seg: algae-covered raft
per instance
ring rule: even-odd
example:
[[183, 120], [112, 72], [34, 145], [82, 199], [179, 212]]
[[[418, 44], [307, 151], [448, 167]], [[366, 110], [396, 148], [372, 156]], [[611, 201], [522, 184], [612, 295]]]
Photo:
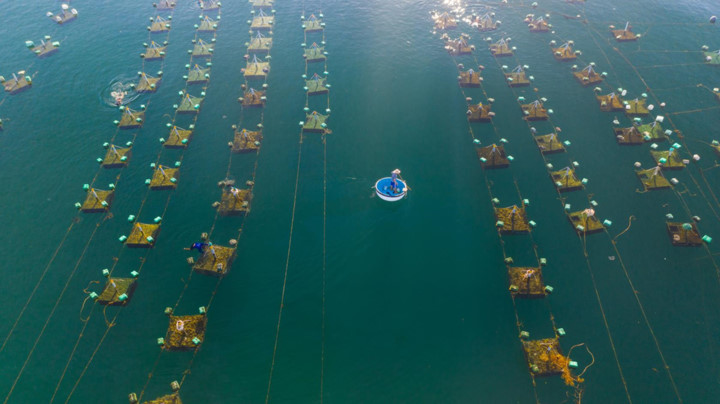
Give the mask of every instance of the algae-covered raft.
[[95, 188], [89, 188], [84, 203], [80, 206], [80, 210], [85, 213], [100, 213], [107, 212], [110, 208], [110, 206], [114, 197], [114, 190], [103, 190]]
[[126, 305], [132, 296], [136, 287], [136, 279], [132, 278], [114, 278], [110, 277], [106, 282], [106, 284], [103, 290], [96, 299], [96, 302], [103, 305]]
[[196, 315], [189, 315], [181, 316], [169, 315], [169, 323], [165, 338], [158, 339], [158, 342], [164, 350], [187, 350], [194, 349], [203, 342], [205, 334], [207, 319], [203, 313]]
[[499, 232], [507, 234], [522, 233], [526, 233], [530, 231], [530, 225], [526, 213], [526, 209], [524, 205], [518, 206], [513, 204], [513, 206], [502, 208], [494, 207], [495, 212], [496, 226]]
[[480, 148], [477, 149], [477, 153], [480, 160], [482, 168], [487, 169], [505, 168], [509, 166], [511, 157], [506, 154], [503, 145], [492, 144], [492, 145]]
[[163, 144], [165, 148], [186, 148], [191, 139], [193, 131], [188, 129], [185, 129], [175, 126], [171, 128], [167, 141], [166, 139]]
[[7, 80], [4, 77], [0, 76], [0, 82], [3, 86], [5, 91], [13, 95], [29, 89], [31, 88], [32, 84], [32, 79], [30, 75], [26, 75], [25, 71], [21, 71], [16, 74], [14, 72], [11, 79]]
[[543, 280], [541, 267], [513, 267], [509, 266], [507, 269], [509, 282], [509, 289], [512, 295], [515, 296], [530, 298], [541, 298], [546, 296], [545, 286]]
[[202, 253], [198, 260], [193, 266], [193, 270], [206, 275], [219, 276], [227, 274], [232, 264], [232, 262], [235, 256], [236, 248], [234, 247], [226, 247], [215, 245], [211, 243], [203, 248]]
[[250, 131], [246, 129], [239, 130], [235, 130], [233, 142], [229, 144], [233, 153], [239, 153], [255, 151], [259, 149], [262, 139], [262, 131]]
[[522, 341], [523, 349], [531, 372], [537, 376], [547, 376], [561, 374], [567, 366], [568, 359], [562, 354], [558, 338]]
[[303, 132], [325, 132], [327, 127], [326, 121], [330, 115], [323, 115], [315, 111], [314, 111], [306, 115], [306, 120], [300, 124], [302, 124]]

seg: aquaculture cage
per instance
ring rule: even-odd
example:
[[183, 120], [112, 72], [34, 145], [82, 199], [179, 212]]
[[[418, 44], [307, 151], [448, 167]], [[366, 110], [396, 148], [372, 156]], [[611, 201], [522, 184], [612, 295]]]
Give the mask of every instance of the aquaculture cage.
[[250, 0], [250, 2], [253, 8], [272, 8], [274, 3], [274, 0]]
[[260, 9], [257, 15], [251, 20], [250, 29], [254, 31], [261, 30], [271, 30], [274, 22], [274, 16], [270, 15], [266, 15], [262, 9]]
[[316, 32], [321, 31], [325, 28], [325, 24], [322, 20], [322, 15], [320, 15], [320, 19], [313, 14], [311, 14], [307, 20], [302, 24], [302, 28], [303, 28], [305, 33]]
[[625, 28], [621, 30], [611, 29], [611, 33], [617, 42], [622, 42], [633, 41], [637, 40], [638, 36], [632, 32], [632, 28], [628, 22], [626, 22]]
[[200, 8], [205, 11], [214, 11], [219, 10], [221, 6], [221, 2], [218, 0], [206, 0], [202, 1], [202, 0], [200, 2]]
[[[248, 53], [268, 53], [272, 45], [272, 37], [265, 37], [259, 30], [251, 39], [247, 46]], [[307, 55], [307, 49], [306, 52]]]
[[58, 14], [54, 14], [51, 12], [47, 12], [46, 16], [55, 22], [60, 25], [71, 21], [77, 18], [78, 14], [77, 10], [73, 8], [72, 9], [66, 4], [61, 4], [61, 10]]
[[252, 59], [248, 61], [246, 67], [243, 71], [244, 77], [247, 79], [264, 79], [267, 75], [269, 71], [269, 62], [262, 62], [257, 59], [256, 55], [253, 55]]
[[[196, 24], [196, 28], [198, 32], [209, 33], [216, 32], [218, 27], [218, 21], [213, 19], [206, 15], [200, 17], [201, 21], [200, 24]], [[218, 19], [219, 21], [219, 16]]]
[[232, 262], [235, 256], [236, 248], [232, 247], [226, 247], [210, 244], [204, 247], [203, 246], [202, 254], [198, 259], [193, 266], [194, 271], [207, 275], [221, 276], [227, 274], [232, 264]]
[[302, 123], [302, 132], [308, 132], [325, 133], [327, 126], [326, 121], [330, 115], [322, 115], [315, 111], [311, 113], [306, 115], [306, 121]]
[[151, 248], [154, 246], [155, 240], [160, 230], [160, 224], [144, 223], [135, 223], [130, 234], [127, 238], [121, 237], [128, 247], [133, 248]]
[[240, 98], [243, 107], [262, 107], [265, 105], [266, 97], [266, 91], [260, 91], [250, 88], [244, 92], [243, 97]]
[[636, 171], [636, 174], [640, 180], [643, 186], [645, 191], [652, 190], [656, 190], [660, 189], [671, 188], [670, 182], [663, 176], [662, 169], [659, 165], [654, 168]]
[[444, 12], [434, 17], [435, 23], [435, 29], [440, 30], [448, 30], [457, 28], [457, 21], [446, 12]]
[[561, 142], [557, 133], [551, 133], [546, 135], [535, 136], [534, 138], [538, 147], [542, 154], [550, 154], [564, 152], [565, 150], [565, 145]]
[[231, 144], [231, 151], [234, 153], [239, 153], [257, 151], [260, 147], [262, 139], [262, 131], [250, 131], [246, 129], [241, 130], [236, 130], [234, 134], [233, 142]]
[[573, 72], [574, 77], [584, 86], [588, 86], [597, 84], [603, 81], [602, 75], [596, 72], [593, 64], [590, 64], [578, 72]]
[[512, 295], [515, 296], [527, 298], [542, 298], [546, 296], [545, 286], [543, 281], [542, 272], [542, 267], [507, 267], [508, 278], [509, 282], [509, 290]]
[[617, 143], [621, 145], [640, 145], [645, 142], [644, 138], [642, 134], [637, 127], [633, 126], [632, 127], [622, 128], [614, 128], [613, 130]]
[[566, 42], [560, 46], [556, 48], [552, 48], [554, 58], [559, 61], [574, 61], [577, 57], [576, 53], [574, 52], [570, 43]]
[[163, 146], [167, 148], [186, 148], [188, 144], [192, 137], [193, 131], [175, 126], [173, 126], [170, 130], [167, 140], [164, 141]]
[[318, 44], [314, 42], [310, 47], [304, 50], [304, 56], [305, 60], [309, 63], [322, 62], [327, 59], [327, 52], [325, 52], [325, 48], [317, 45]]
[[626, 115], [631, 116], [637, 116], [648, 115], [650, 112], [646, 105], [646, 99], [641, 99], [636, 98], [625, 102], [625, 111]]
[[460, 87], [479, 87], [481, 83], [482, 79], [479, 72], [477, 72], [472, 69], [468, 69], [467, 71], [461, 71], [458, 77], [458, 80]]
[[562, 353], [558, 338], [522, 341], [524, 353], [527, 360], [530, 371], [536, 376], [548, 376], [561, 374], [567, 368], [569, 361]]
[[143, 404], [182, 404], [182, 402], [178, 394], [174, 393], [175, 394], [166, 395], [153, 400], [144, 402]]
[[570, 167], [566, 167], [562, 169], [557, 171], [551, 171], [550, 174], [551, 178], [555, 184], [559, 192], [566, 192], [578, 190], [582, 189], [584, 186], [583, 182], [576, 177], [574, 169]]
[[3, 86], [5, 91], [13, 95], [29, 89], [31, 88], [32, 84], [32, 80], [31, 76], [25, 74], [25, 71], [21, 71], [16, 74], [14, 72], [11, 79], [7, 80], [4, 77], [0, 76], [0, 82]]
[[477, 104], [472, 104], [468, 106], [468, 110], [466, 112], [469, 122], [490, 122], [493, 116], [494, 116], [494, 112], [491, 112], [491, 103], [483, 104], [481, 101]]
[[504, 73], [508, 86], [515, 87], [526, 86], [530, 84], [530, 80], [526, 76], [526, 74], [522, 66], [518, 65], [518, 66], [508, 73]]
[[177, 112], [180, 114], [197, 114], [199, 111], [202, 103], [204, 99], [203, 97], [196, 97], [189, 94], [185, 93], [181, 102], [177, 108]]
[[214, 50], [213, 46], [200, 38], [195, 44], [191, 52], [190, 52], [193, 57], [211, 57]]
[[523, 113], [524, 119], [528, 121], [547, 120], [549, 117], [547, 110], [543, 106], [542, 102], [539, 100], [537, 100], [527, 104], [521, 104], [521, 108]]
[[661, 166], [663, 170], [678, 170], [684, 168], [685, 166], [683, 159], [681, 159], [678, 153], [675, 149], [671, 147], [670, 150], [664, 151], [656, 151], [654, 150], [650, 152], [652, 156], [656, 163]]
[[168, 0], [162, 0], [155, 3], [153, 3], [153, 5], [156, 9], [161, 10], [171, 10], [175, 8], [176, 4], [174, 1]]
[[148, 45], [144, 53], [141, 54], [141, 57], [148, 61], [159, 60], [164, 59], [166, 52], [166, 46], [161, 46], [153, 41], [151, 41], [150, 45]]
[[123, 130], [139, 128], [143, 126], [145, 115], [145, 111], [135, 111], [129, 108], [124, 107], [121, 119], [117, 123], [118, 127]]
[[136, 278], [114, 278], [110, 277], [107, 280], [103, 290], [96, 299], [96, 302], [103, 305], [118, 305], [123, 306], [127, 304], [132, 296], [136, 287]]
[[673, 245], [676, 246], [698, 246], [702, 245], [702, 238], [695, 223], [666, 222], [667, 231]]
[[161, 165], [158, 164], [154, 169], [153, 175], [150, 181], [149, 186], [151, 190], [164, 190], [175, 189], [177, 182], [179, 174], [179, 168], [173, 168]]
[[477, 149], [477, 153], [480, 160], [482, 168], [487, 169], [505, 168], [509, 166], [510, 162], [509, 158], [506, 154], [503, 146], [501, 145], [492, 144], [492, 145], [480, 148]]
[[201, 68], [196, 64], [190, 68], [186, 76], [185, 76], [187, 84], [191, 85], [198, 84], [203, 84], [209, 82], [211, 67]]
[[458, 39], [451, 40], [446, 41], [445, 45], [445, 49], [452, 55], [462, 55], [471, 54], [474, 49], [475, 49], [474, 45], [470, 45], [467, 41], [466, 37], [460, 36]]
[[194, 349], [203, 342], [206, 327], [207, 319], [204, 314], [195, 315], [177, 316], [169, 315], [169, 324], [165, 338], [159, 341], [162, 345], [162, 349], [174, 351], [179, 350], [189, 350]]
[[513, 52], [508, 43], [509, 40], [503, 38], [497, 42], [489, 45], [489, 48], [492, 55], [496, 57], [506, 57], [513, 56]]
[[150, 76], [143, 72], [140, 73], [140, 78], [138, 82], [135, 86], [136, 92], [141, 93], [154, 93], [157, 89], [157, 88], [161, 81], [161, 77], [154, 77]]
[[89, 188], [84, 203], [81, 205], [80, 210], [85, 213], [103, 213], [109, 211], [114, 195], [114, 190], [102, 190], [94, 188]]
[[496, 226], [499, 232], [505, 234], [528, 233], [530, 230], [530, 226], [526, 214], [525, 206], [521, 206], [513, 205], [513, 206], [502, 208], [495, 207], [494, 209], [496, 222]]
[[568, 219], [575, 229], [580, 235], [586, 235], [603, 231], [604, 230], [604, 226], [594, 214], [594, 210], [589, 208], [582, 211], [572, 212], [567, 213]]
[[316, 72], [310, 79], [305, 81], [305, 89], [308, 95], [316, 95], [325, 94], [329, 92], [329, 88], [330, 86], [327, 82], [327, 78], [319, 76]]
[[155, 18], [150, 18], [151, 24], [148, 28], [149, 31], [154, 34], [161, 33], [166, 33], [171, 29], [171, 25], [168, 19], [166, 19], [160, 16], [156, 16]]
[[51, 36], [45, 36], [44, 39], [41, 39], [39, 44], [36, 44], [32, 41], [27, 41], [26, 46], [39, 58], [43, 58], [51, 55], [55, 53], [59, 48], [61, 42], [55, 41], [51, 41]]
[[596, 95], [596, 98], [600, 106], [601, 111], [609, 112], [610, 111], [625, 111], [625, 106], [624, 102], [621, 97], [614, 92], [604, 95]]
[[529, 22], [528, 25], [530, 32], [544, 33], [550, 31], [551, 25], [546, 22], [543, 17], [539, 17], [536, 19], [534, 19]]
[[119, 147], [113, 144], [107, 144], [107, 150], [105, 156], [102, 160], [101, 165], [104, 168], [121, 168], [127, 166], [129, 158], [131, 154], [131, 147]]
[[480, 32], [484, 32], [496, 30], [499, 22], [493, 21], [492, 16], [488, 13], [485, 14], [477, 17], [472, 21], [471, 25], [477, 28]]

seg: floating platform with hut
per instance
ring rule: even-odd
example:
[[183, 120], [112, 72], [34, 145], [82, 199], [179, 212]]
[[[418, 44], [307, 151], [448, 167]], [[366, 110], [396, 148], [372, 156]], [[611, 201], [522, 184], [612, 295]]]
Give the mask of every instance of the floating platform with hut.
[[568, 219], [575, 229], [580, 235], [586, 235], [604, 231], [604, 226], [596, 216], [595, 218], [594, 209], [589, 208], [582, 211], [570, 212], [567, 213]]
[[646, 105], [646, 100], [644, 99], [635, 98], [634, 100], [625, 101], [625, 111], [626, 115], [631, 116], [638, 116], [649, 115], [650, 111]]
[[36, 44], [32, 41], [26, 41], [26, 47], [32, 51], [38, 58], [43, 58], [51, 55], [57, 52], [60, 46], [60, 41], [51, 41], [51, 36], [46, 36], [42, 39], [41, 39], [39, 44]]
[[188, 85], [200, 84], [204, 84], [209, 81], [211, 68], [210, 67], [202, 68], [197, 64], [189, 69], [188, 73], [184, 77]]
[[47, 12], [46, 15], [48, 17], [53, 21], [60, 25], [72, 21], [77, 18], [78, 14], [77, 10], [73, 8], [70, 8], [68, 4], [63, 3], [61, 6], [61, 11], [55, 15], [51, 12]]
[[234, 135], [233, 141], [230, 145], [232, 153], [239, 153], [257, 151], [260, 147], [262, 139], [262, 131], [250, 131], [246, 129], [238, 130], [236, 128]]
[[695, 223], [666, 222], [667, 231], [673, 245], [676, 246], [698, 246], [702, 245], [702, 238]]
[[198, 97], [192, 96], [188, 93], [185, 93], [181, 102], [177, 108], [177, 114], [198, 114], [205, 97]]
[[235, 256], [236, 251], [236, 247], [227, 247], [210, 244], [202, 248], [202, 254], [194, 264], [193, 266], [193, 270], [204, 275], [221, 276], [227, 274], [231, 266]]
[[256, 16], [251, 20], [250, 25], [250, 29], [253, 31], [260, 31], [258, 30], [268, 31], [272, 29], [274, 21], [274, 15], [266, 15], [262, 9], [260, 9]]
[[494, 16], [487, 12], [485, 15], [479, 16], [472, 20], [471, 26], [475, 27], [481, 32], [486, 32], [496, 30], [499, 24], [499, 21], [494, 21], [492, 17]]
[[551, 24], [547, 23], [542, 16], [531, 20], [528, 25], [530, 32], [541, 33], [545, 33], [550, 32]]
[[196, 40], [198, 41], [194, 41], [194, 45], [193, 49], [189, 53], [194, 57], [211, 57], [214, 50], [214, 45], [211, 44], [201, 39]]
[[160, 225], [151, 223], [140, 223], [138, 222], [133, 225], [130, 235], [125, 238], [125, 236], [121, 237], [128, 247], [133, 248], [151, 248], [155, 245], [155, 240], [160, 230]]
[[239, 99], [243, 107], [257, 107], [259, 108], [264, 107], [266, 100], [266, 91], [262, 90], [256, 90], [251, 87], [243, 93], [243, 97]]
[[96, 302], [103, 305], [122, 306], [126, 305], [128, 303], [132, 296], [136, 287], [136, 278], [115, 278], [109, 277], [107, 280], [103, 290], [96, 299]]
[[245, 69], [243, 69], [243, 74], [246, 79], [265, 79], [269, 71], [269, 62], [262, 62], [257, 59], [256, 55], [253, 55], [252, 59], [248, 61]]
[[94, 188], [88, 188], [87, 195], [85, 200], [79, 209], [84, 213], [103, 213], [109, 211], [114, 195], [114, 190], [102, 190]]
[[156, 3], [153, 3], [153, 5], [156, 9], [161, 10], [172, 10], [175, 8], [176, 4], [174, 1], [170, 0], [161, 0]]
[[596, 95], [596, 98], [600, 106], [601, 111], [609, 112], [612, 111], [625, 111], [625, 105], [622, 99], [619, 95], [614, 92], [604, 95]]
[[546, 296], [545, 286], [543, 280], [541, 267], [508, 267], [507, 270], [509, 282], [509, 287], [510, 293], [514, 296], [529, 298], [542, 298]]
[[322, 20], [323, 15], [316, 16], [313, 14], [311, 14], [306, 21], [303, 22], [302, 27], [305, 33], [318, 32], [324, 30], [325, 24]]
[[145, 111], [136, 111], [131, 109], [127, 107], [124, 107], [121, 119], [118, 121], [116, 123], [120, 129], [125, 130], [141, 128], [144, 122], [145, 115]]
[[201, 21], [200, 24], [196, 24], [196, 28], [198, 32], [207, 33], [212, 33], [217, 31], [218, 27], [218, 23], [219, 17], [215, 20], [206, 15], [202, 15], [204, 16], [200, 16]]
[[490, 169], [505, 168], [509, 166], [510, 162], [509, 156], [506, 155], [503, 145], [492, 144], [492, 145], [476, 149], [483, 169]]
[[491, 111], [491, 103], [486, 103], [478, 102], [477, 104], [473, 104], [469, 105], [466, 113], [469, 122], [490, 122], [495, 113]]
[[151, 190], [169, 190], [177, 188], [177, 182], [179, 174], [179, 169], [161, 165], [158, 164], [154, 169], [153, 175], [150, 181], [149, 186]]
[[482, 79], [479, 72], [477, 72], [472, 69], [468, 69], [467, 71], [462, 71], [459, 73], [458, 80], [460, 87], [479, 87], [481, 83]]
[[489, 47], [491, 54], [495, 57], [509, 57], [514, 55], [513, 51], [509, 45], [509, 39], [501, 38], [498, 42], [490, 44]]
[[306, 120], [302, 124], [302, 132], [308, 132], [325, 133], [327, 126], [326, 122], [329, 116], [330, 115], [323, 115], [315, 111], [314, 111], [306, 115]]
[[304, 50], [304, 56], [303, 56], [308, 63], [324, 62], [327, 58], [327, 53], [325, 50], [324, 46], [317, 46], [319, 45], [313, 41], [312, 45]]
[[628, 22], [626, 22], [625, 28], [620, 30], [611, 28], [611, 32], [613, 36], [617, 42], [624, 42], [633, 41], [637, 40], [638, 36], [633, 31], [632, 33], [632, 28]]
[[572, 50], [572, 42], [568, 41], [558, 47], [552, 49], [553, 55], [556, 60], [565, 62], [568, 61], [574, 61], [577, 57], [576, 53]]
[[663, 176], [662, 169], [659, 165], [654, 168], [641, 170], [636, 171], [636, 174], [640, 180], [643, 186], [645, 191], [662, 189], [671, 188], [670, 182]]
[[557, 133], [549, 133], [551, 134], [535, 136], [534, 138], [538, 147], [542, 154], [551, 154], [556, 153], [565, 152], [565, 145], [561, 142]]
[[250, 188], [246, 189], [240, 189], [233, 186], [224, 187], [220, 201], [217, 205], [218, 212], [223, 216], [234, 216], [243, 215], [249, 212], [250, 208], [250, 204], [252, 197], [252, 193]]
[[203, 313], [198, 315], [193, 315], [179, 316], [169, 315], [169, 324], [165, 338], [161, 339], [162, 349], [174, 351], [181, 350], [189, 350], [194, 349], [204, 341], [207, 318]]
[[106, 144], [107, 151], [104, 157], [101, 161], [101, 166], [108, 169], [113, 168], [121, 168], [127, 166], [129, 157], [131, 156], [131, 147], [119, 147], [113, 144]]
[[259, 30], [251, 39], [247, 44], [248, 48], [247, 49], [248, 53], [268, 53], [272, 45], [272, 37], [267, 37], [262, 34]]
[[150, 45], [147, 46], [145, 52], [139, 55], [147, 61], [161, 60], [165, 58], [166, 53], [165, 51], [167, 46], [164, 45], [162, 46], [153, 41], [151, 41]]
[[449, 30], [457, 28], [457, 23], [456, 19], [450, 16], [446, 11], [434, 17], [435, 22], [434, 26], [436, 30]]
[[309, 80], [305, 80], [305, 86], [304, 88], [308, 95], [319, 95], [328, 93], [329, 91], [330, 84], [327, 83], [327, 77], [322, 77], [315, 73]]
[[13, 95], [27, 90], [31, 88], [32, 84], [32, 80], [31, 76], [27, 75], [25, 71], [21, 71], [17, 73], [18, 74], [13, 73], [11, 78], [7, 80], [4, 77], [0, 76], [0, 84], [2, 84], [4, 88], [4, 91]]
[[573, 76], [584, 86], [596, 85], [602, 82], [603, 78], [601, 74], [597, 73], [594, 69], [594, 64], [591, 63], [587, 66], [581, 70], [577, 72], [573, 72]]
[[527, 77], [525, 71], [521, 65], [518, 66], [508, 73], [504, 73], [508, 86], [513, 87], [527, 86], [530, 84], [530, 80]]
[[522, 341], [524, 353], [528, 363], [529, 368], [533, 375], [538, 376], [549, 376], [561, 374], [566, 368], [569, 360], [562, 354], [558, 337], [546, 339]]
[[155, 17], [150, 19], [151, 25], [146, 28], [152, 33], [155, 34], [162, 33], [166, 33], [170, 31], [171, 27], [170, 21], [160, 16]]
[[521, 104], [521, 109], [523, 113], [524, 119], [528, 121], [547, 120], [549, 117], [548, 111], [543, 107], [543, 103], [539, 100], [537, 100], [527, 104]]
[[528, 233], [530, 230], [530, 226], [527, 218], [525, 206], [523, 205], [520, 206], [514, 205], [513, 206], [502, 208], [495, 207], [494, 209], [496, 222], [496, 226], [499, 232], [505, 234]]
[[161, 77], [153, 77], [141, 71], [139, 74], [140, 77], [138, 82], [135, 87], [136, 92], [141, 93], [155, 93], [161, 81]]
[[677, 170], [681, 169], [685, 167], [683, 160], [678, 153], [674, 148], [670, 148], [670, 150], [662, 151], [657, 151], [653, 150], [650, 152], [652, 156], [656, 163], [661, 166], [663, 170]]
[[559, 192], [568, 192], [583, 189], [584, 185], [582, 181], [578, 179], [573, 168], [569, 167], [566, 167], [562, 169], [557, 171], [551, 171], [550, 174], [551, 178], [555, 184]]
[[184, 129], [177, 126], [172, 126], [169, 133], [167, 140], [163, 141], [163, 146], [167, 148], [186, 148], [192, 137], [193, 131], [188, 129]]
[[464, 55], [471, 54], [475, 49], [474, 45], [469, 44], [467, 40], [466, 36], [462, 35], [460, 37], [446, 41], [445, 45], [445, 49], [452, 55]]

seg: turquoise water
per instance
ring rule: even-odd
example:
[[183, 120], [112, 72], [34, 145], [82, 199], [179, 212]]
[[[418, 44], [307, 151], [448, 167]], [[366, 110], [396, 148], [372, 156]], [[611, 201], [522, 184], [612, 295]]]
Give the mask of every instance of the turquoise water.
[[[716, 27], [706, 22], [715, 11], [710, 1], [658, 5], [650, 1], [598, 3], [576, 6], [559, 1], [542, 2], [535, 11], [527, 3], [509, 0], [510, 5], [467, 3], [465, 13], [490, 7], [503, 23], [497, 32], [478, 34], [465, 24], [450, 35], [469, 32], [496, 115], [493, 124], [472, 124], [472, 131], [484, 146], [505, 137], [514, 160], [509, 169], [482, 172], [470, 134], [455, 65], [432, 28], [431, 11], [455, 7], [437, 2], [278, 2], [261, 153], [232, 156], [231, 177], [242, 183], [251, 178], [257, 160], [252, 212], [245, 218], [218, 218], [212, 239], [223, 246], [242, 229], [233, 270], [220, 281], [190, 272], [183, 249], [214, 225], [218, 186], [228, 168], [231, 125], [238, 122], [249, 2], [225, 2], [214, 54], [212, 76], [192, 142], [184, 154], [177, 190], [146, 193], [145, 185], [179, 96], [199, 8], [194, 2], [181, 1], [174, 13], [162, 84], [155, 95], [139, 97], [131, 106], [149, 105], [143, 129], [118, 134], [123, 143], [137, 133], [130, 165], [122, 170], [110, 216], [76, 213], [72, 205], [83, 198], [82, 184], [91, 182], [120, 112], [105, 104], [111, 82], [136, 75], [149, 17], [156, 13], [149, 2], [73, 2], [81, 17], [60, 27], [43, 16], [60, 8], [55, 1], [4, 4], [9, 28], [0, 39], [0, 75], [24, 69], [33, 75], [33, 88], [15, 96], [1, 95], [0, 192], [4, 279], [0, 293], [0, 394], [10, 403], [45, 402], [61, 402], [126, 402], [128, 393], [144, 391], [143, 401], [172, 392], [168, 383], [186, 376], [179, 394], [185, 402], [563, 402], [572, 391], [557, 377], [531, 379], [518, 337], [515, 314], [533, 339], [554, 336], [550, 315], [568, 334], [560, 341], [564, 351], [584, 342], [596, 359], [585, 375], [583, 402], [713, 402], [719, 391], [718, 346], [720, 287], [715, 264], [716, 244], [695, 248], [672, 247], [665, 231], [665, 214], [671, 211], [679, 222], [700, 215], [699, 229], [717, 239], [720, 206], [714, 196], [720, 179], [709, 143], [718, 124], [717, 103], [709, 89], [717, 86], [717, 70], [702, 63], [701, 45], [717, 50]], [[685, 147], [703, 159], [667, 176], [681, 181], [675, 189], [641, 193], [631, 164], [652, 165], [649, 146], [619, 147], [612, 136], [613, 117], [630, 126], [624, 115], [599, 111], [590, 88], [583, 88], [570, 76], [570, 65], [555, 62], [546, 44], [556, 38], [573, 39], [585, 62], [594, 61], [611, 88], [624, 87], [633, 96], [648, 91], [633, 66], [666, 108], [662, 110], [684, 134]], [[598, 202], [597, 216], [614, 221], [608, 232], [588, 236], [584, 245], [570, 225], [514, 98], [535, 96], [534, 87], [554, 111], [553, 121], [572, 144], [566, 153], [547, 157], [558, 169], [578, 160], [578, 174], [589, 179], [587, 191], [562, 195], [578, 210], [587, 207], [588, 196]], [[320, 135], [297, 136], [304, 105], [301, 12], [325, 14], [332, 115], [325, 153]], [[194, 314], [212, 298], [205, 340], [197, 352], [160, 352], [155, 342], [168, 328], [164, 308], [177, 305], [177, 314]], [[542, 275], [555, 292], [545, 300], [512, 300], [508, 293], [502, 247], [520, 265], [534, 265], [533, 243], [548, 262]], [[119, 257], [114, 274], [125, 276], [143, 266], [135, 295], [125, 309], [93, 307], [83, 289], [101, 291], [102, 269], [113, 266], [113, 257]], [[535, 80], [532, 87], [511, 91], [482, 39], [510, 35], [517, 55], [499, 64], [527, 63]], [[496, 236], [491, 198], [498, 197], [504, 206], [529, 198], [528, 216], [539, 224], [531, 236]], [[131, 229], [125, 218], [141, 210], [140, 222], [162, 215], [162, 230], [152, 251], [123, 248], [116, 239]], [[373, 198], [372, 183], [398, 166], [413, 189], [408, 199], [393, 206]], [[38, 61], [22, 45], [45, 34], [63, 42], [57, 54]], [[549, 14], [556, 34], [530, 34], [522, 20], [527, 13]], [[641, 40], [617, 45], [606, 32], [609, 24], [620, 26], [629, 19]], [[582, 370], [592, 359], [580, 347], [572, 352]], [[110, 183], [120, 171], [100, 170], [99, 184]], [[183, 151], [164, 151], [160, 163], [172, 164]], [[611, 240], [624, 230], [632, 214], [635, 218], [614, 249]], [[244, 112], [244, 122], [258, 122], [259, 111]], [[561, 14], [586, 16], [588, 23], [563, 18]], [[326, 210], [323, 195], [325, 162], [327, 166]], [[479, 90], [469, 89], [474, 100], [484, 100]], [[54, 258], [73, 218], [78, 218]], [[469, 68], [472, 57], [456, 58]], [[282, 317], [278, 328], [278, 310], [283, 295]], [[539, 133], [551, 127], [540, 122]]]

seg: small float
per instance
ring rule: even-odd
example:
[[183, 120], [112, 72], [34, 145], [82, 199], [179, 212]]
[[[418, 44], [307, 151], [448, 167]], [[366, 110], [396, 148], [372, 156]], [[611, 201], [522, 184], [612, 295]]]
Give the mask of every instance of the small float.
[[393, 202], [403, 199], [407, 194], [409, 188], [406, 183], [398, 177], [401, 172], [398, 168], [391, 172], [391, 177], [385, 177], [380, 179], [376, 182], [374, 187], [377, 195], [383, 200]]

